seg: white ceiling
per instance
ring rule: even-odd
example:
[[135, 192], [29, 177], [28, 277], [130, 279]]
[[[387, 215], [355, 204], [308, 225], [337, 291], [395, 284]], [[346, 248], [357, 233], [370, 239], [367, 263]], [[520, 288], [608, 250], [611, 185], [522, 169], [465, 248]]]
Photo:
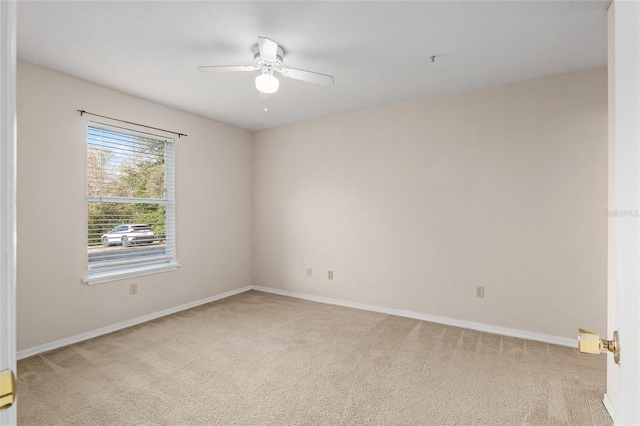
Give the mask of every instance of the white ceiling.
[[[18, 55], [20, 59], [185, 111], [253, 130], [261, 129], [418, 99], [465, 91], [606, 64], [606, 9], [610, 1], [513, 1], [310, 2], [128, 1], [20, 1], [18, 7]], [[204, 74], [195, 70], [198, 65], [236, 65], [252, 63], [252, 50], [258, 35], [271, 38], [285, 49], [284, 66], [334, 75], [335, 85], [324, 87], [280, 77], [280, 89], [270, 100], [259, 100], [253, 81], [258, 72]], [[439, 55], [435, 63], [429, 63], [428, 55]]]

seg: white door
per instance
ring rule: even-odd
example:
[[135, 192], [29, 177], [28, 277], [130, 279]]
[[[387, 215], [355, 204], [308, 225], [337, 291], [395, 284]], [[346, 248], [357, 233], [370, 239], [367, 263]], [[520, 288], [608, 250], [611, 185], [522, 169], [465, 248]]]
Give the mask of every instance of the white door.
[[604, 399], [616, 425], [640, 425], [640, 118], [640, 1], [616, 0], [609, 9], [609, 83], [610, 169], [610, 207], [616, 210], [610, 229], [612, 239], [610, 244], [609, 321], [609, 334], [615, 329], [619, 330], [620, 364], [616, 365], [609, 359], [607, 371], [607, 395]]
[[[16, 26], [15, 1], [0, 1], [0, 371], [9, 370], [15, 374], [16, 370], [15, 321], [15, 279], [16, 275], [15, 252], [15, 167], [16, 163], [15, 150], [15, 72], [16, 66], [15, 33]], [[0, 413], [0, 425], [16, 425], [16, 404]], [[6, 391], [6, 382], [2, 382], [2, 394]]]

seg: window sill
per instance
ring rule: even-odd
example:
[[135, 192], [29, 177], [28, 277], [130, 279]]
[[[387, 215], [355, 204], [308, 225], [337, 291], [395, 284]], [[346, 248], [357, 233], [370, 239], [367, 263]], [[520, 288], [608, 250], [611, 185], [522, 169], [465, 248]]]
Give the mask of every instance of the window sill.
[[114, 271], [95, 273], [90, 273], [87, 278], [82, 279], [82, 282], [88, 285], [92, 285], [121, 280], [142, 276], [166, 272], [177, 270], [182, 264], [175, 262], [161, 264], [140, 266]]

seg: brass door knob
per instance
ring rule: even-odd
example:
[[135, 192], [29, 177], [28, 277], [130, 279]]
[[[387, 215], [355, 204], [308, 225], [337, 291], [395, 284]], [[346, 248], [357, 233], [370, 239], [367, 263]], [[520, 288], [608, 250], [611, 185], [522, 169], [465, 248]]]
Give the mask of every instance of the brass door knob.
[[16, 389], [15, 378], [11, 370], [4, 370], [0, 372], [0, 412], [10, 407], [14, 403], [15, 399], [15, 393]]
[[579, 343], [579, 350], [581, 353], [594, 354], [599, 354], [602, 350], [614, 353], [614, 360], [618, 365], [620, 362], [620, 346], [618, 340], [619, 337], [617, 329], [614, 333], [612, 340], [601, 339], [599, 334], [593, 332], [585, 329], [579, 329], [578, 341]]

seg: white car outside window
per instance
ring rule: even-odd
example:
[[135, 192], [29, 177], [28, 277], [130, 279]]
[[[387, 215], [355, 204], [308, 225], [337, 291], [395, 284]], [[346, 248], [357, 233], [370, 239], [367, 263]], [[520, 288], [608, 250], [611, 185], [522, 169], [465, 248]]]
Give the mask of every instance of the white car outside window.
[[115, 227], [107, 233], [102, 235], [101, 240], [104, 247], [107, 247], [111, 245], [116, 245], [129, 246], [138, 243], [153, 243], [154, 239], [154, 233], [152, 228], [147, 224], [124, 224]]

